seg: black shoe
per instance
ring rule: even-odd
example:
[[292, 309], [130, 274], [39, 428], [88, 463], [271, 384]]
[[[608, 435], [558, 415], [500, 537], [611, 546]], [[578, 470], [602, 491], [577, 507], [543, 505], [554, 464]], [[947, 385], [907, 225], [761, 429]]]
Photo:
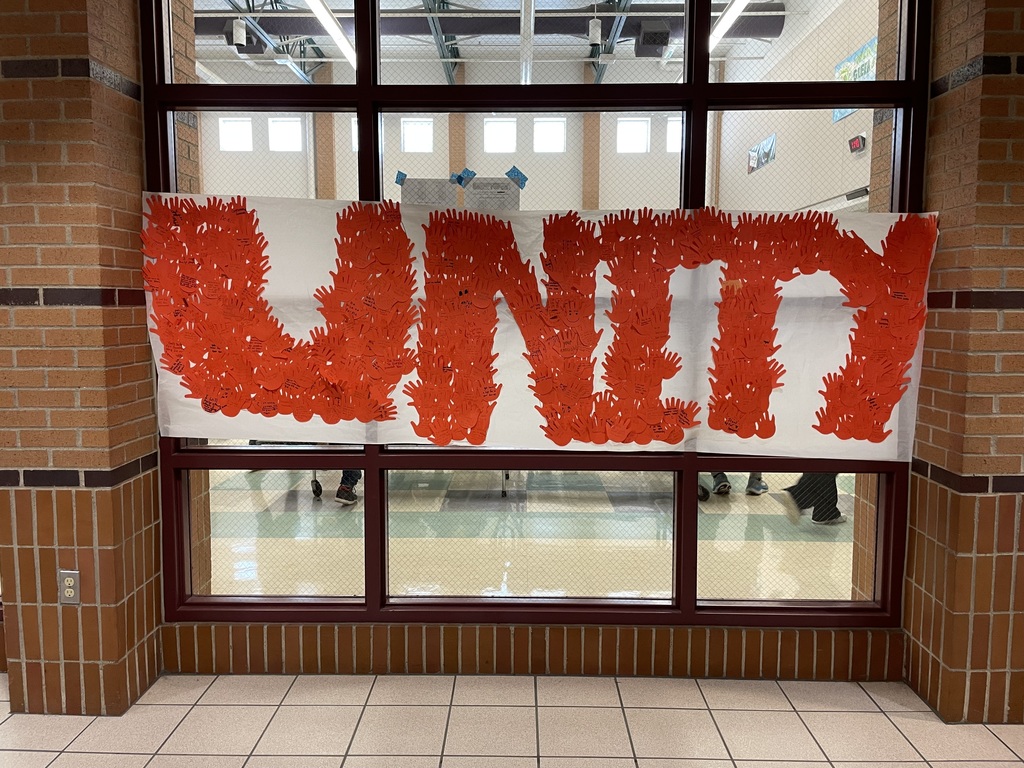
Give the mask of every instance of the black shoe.
[[698, 482], [698, 487], [697, 492], [698, 500], [702, 502], [706, 501], [710, 498], [711, 492], [709, 488], [703, 482]]
[[728, 495], [731, 491], [731, 486], [726, 475], [722, 473], [718, 473], [713, 476], [714, 483], [713, 492], [717, 495]]
[[827, 518], [815, 519], [812, 515], [812, 523], [816, 525], [835, 525], [845, 523], [848, 518], [841, 513], [837, 512], [835, 515]]
[[358, 498], [351, 488], [346, 486], [339, 486], [335, 496], [335, 501], [343, 505], [352, 505], [356, 503]]

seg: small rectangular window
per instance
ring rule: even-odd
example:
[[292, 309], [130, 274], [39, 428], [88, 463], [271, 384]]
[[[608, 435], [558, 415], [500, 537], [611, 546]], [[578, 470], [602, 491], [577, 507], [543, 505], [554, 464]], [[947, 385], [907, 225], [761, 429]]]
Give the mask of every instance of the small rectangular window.
[[618, 153], [646, 153], [650, 151], [650, 118], [642, 117], [619, 117], [617, 123], [617, 141], [616, 145]]
[[253, 151], [251, 118], [227, 118], [221, 117], [219, 121], [219, 145], [221, 151]]
[[407, 153], [433, 153], [433, 118], [403, 118], [401, 122], [401, 151]]
[[302, 134], [302, 119], [297, 117], [289, 117], [287, 118], [269, 118], [268, 122], [269, 144], [270, 151], [281, 152], [301, 152], [303, 147]]
[[666, 134], [666, 151], [677, 154], [681, 152], [682, 146], [682, 116], [670, 116], [667, 121]]
[[516, 144], [517, 122], [516, 118], [484, 118], [484, 153], [511, 153], [516, 151]]
[[566, 149], [566, 118], [534, 118], [534, 153], [564, 153]]

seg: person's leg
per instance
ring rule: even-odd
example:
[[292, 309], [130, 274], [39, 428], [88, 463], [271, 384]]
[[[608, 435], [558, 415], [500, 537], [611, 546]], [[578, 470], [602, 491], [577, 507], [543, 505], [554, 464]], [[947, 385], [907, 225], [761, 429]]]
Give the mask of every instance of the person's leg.
[[847, 519], [838, 509], [837, 473], [815, 473], [809, 476], [808, 483], [810, 496], [813, 500], [812, 523], [822, 525], [843, 523]]
[[727, 475], [723, 472], [717, 472], [713, 474], [713, 480], [712, 489], [715, 494], [720, 495], [728, 495], [732, 489]]
[[812, 522], [818, 524], [833, 524], [845, 522], [846, 518], [839, 511], [837, 507], [838, 498], [836, 484], [837, 473], [803, 473], [795, 485], [784, 489], [783, 503], [789, 518], [793, 523], [799, 522], [801, 510], [812, 509]]
[[354, 488], [361, 479], [362, 475], [361, 470], [343, 470], [341, 480], [335, 498], [336, 501], [344, 505], [351, 505], [357, 503], [358, 497], [354, 492]]
[[746, 495], [759, 496], [767, 492], [769, 488], [766, 482], [763, 481], [761, 472], [751, 472], [748, 476], [746, 491]]

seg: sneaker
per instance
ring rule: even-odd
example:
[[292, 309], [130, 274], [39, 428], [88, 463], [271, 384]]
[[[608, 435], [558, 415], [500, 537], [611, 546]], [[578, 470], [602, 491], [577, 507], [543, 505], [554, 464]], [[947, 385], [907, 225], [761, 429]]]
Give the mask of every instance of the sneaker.
[[706, 501], [710, 498], [711, 492], [710, 488], [702, 482], [698, 482], [698, 491], [697, 489], [698, 500], [702, 502]]
[[767, 492], [769, 488], [766, 482], [762, 480], [759, 480], [752, 483], [748, 483], [746, 490], [746, 494], [752, 496], [760, 496]]
[[815, 519], [812, 517], [812, 523], [816, 525], [838, 525], [847, 522], [847, 517], [839, 512], [836, 516], [825, 519]]
[[335, 496], [335, 501], [343, 505], [352, 505], [357, 502], [358, 498], [351, 488], [346, 486], [339, 486]]
[[717, 495], [728, 495], [731, 491], [731, 486], [725, 474], [717, 474], [713, 476], [714, 481], [713, 492]]
[[792, 495], [788, 490], [784, 490], [781, 495], [780, 500], [784, 508], [786, 514], [790, 522], [795, 525], [799, 523], [801, 515], [801, 510]]

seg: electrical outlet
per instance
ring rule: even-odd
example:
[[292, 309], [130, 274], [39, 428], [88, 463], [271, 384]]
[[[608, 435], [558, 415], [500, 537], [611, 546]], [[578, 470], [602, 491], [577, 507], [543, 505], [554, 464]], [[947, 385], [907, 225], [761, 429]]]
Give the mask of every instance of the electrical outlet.
[[80, 604], [80, 571], [60, 570], [58, 575], [59, 599], [59, 603], [70, 604]]

